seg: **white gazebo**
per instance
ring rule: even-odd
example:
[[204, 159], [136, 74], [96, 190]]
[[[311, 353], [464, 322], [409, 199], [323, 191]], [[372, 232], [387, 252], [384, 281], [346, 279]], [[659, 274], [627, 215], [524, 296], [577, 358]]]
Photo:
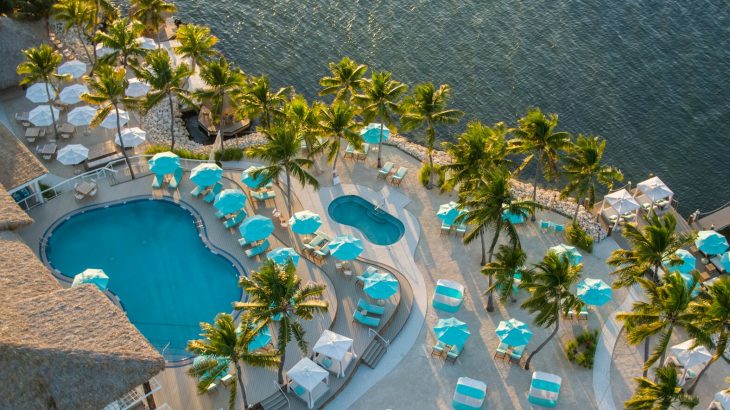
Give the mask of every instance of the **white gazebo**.
[[670, 355], [665, 362], [672, 362], [683, 369], [679, 383], [681, 385], [689, 378], [695, 378], [703, 366], [711, 360], [712, 354], [703, 346], [692, 347], [695, 343], [695, 339], [690, 339], [686, 341], [670, 347]]
[[724, 391], [720, 391], [715, 394], [713, 402], [710, 405], [709, 409], [726, 410], [730, 410], [730, 392]]
[[297, 364], [287, 371], [287, 391], [292, 391], [303, 400], [307, 402], [309, 410], [313, 408], [316, 401], [328, 392], [329, 389], [328, 384], [329, 372], [318, 365], [310, 359], [305, 357], [300, 360]]
[[[645, 207], [650, 212], [654, 209], [654, 205], [663, 207], [671, 203], [674, 194], [672, 190], [658, 177], [655, 176], [639, 183], [633, 196], [640, 200], [646, 198], [649, 202], [646, 203], [642, 202], [642, 207]], [[637, 197], [637, 196], [640, 191], [641, 195]]]
[[621, 218], [631, 215], [632, 212], [635, 212], [634, 217], [638, 216], [638, 211], [641, 207], [639, 204], [626, 189], [622, 189], [605, 196], [599, 213], [603, 214], [606, 204], [617, 213], [615, 215], [611, 215], [606, 218], [615, 225], [612, 227], [615, 229]]
[[353, 339], [344, 336], [325, 329], [321, 336], [314, 346], [313, 350], [315, 354], [315, 361], [324, 368], [338, 375], [338, 377], [343, 377], [350, 363], [357, 357], [353, 350]]

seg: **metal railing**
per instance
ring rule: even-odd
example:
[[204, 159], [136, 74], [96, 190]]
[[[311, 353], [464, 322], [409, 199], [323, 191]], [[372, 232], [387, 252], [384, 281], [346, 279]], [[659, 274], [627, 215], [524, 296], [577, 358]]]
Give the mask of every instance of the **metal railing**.
[[386, 350], [389, 346], [389, 344], [390, 342], [380, 335], [375, 329], [369, 328], [368, 329], [368, 336], [375, 335], [374, 338], [378, 338], [379, 339], [385, 344], [386, 348]]
[[276, 380], [272, 380], [277, 389], [281, 394], [283, 396], [287, 403], [287, 408], [291, 408], [291, 404], [287, 395], [285, 392]]

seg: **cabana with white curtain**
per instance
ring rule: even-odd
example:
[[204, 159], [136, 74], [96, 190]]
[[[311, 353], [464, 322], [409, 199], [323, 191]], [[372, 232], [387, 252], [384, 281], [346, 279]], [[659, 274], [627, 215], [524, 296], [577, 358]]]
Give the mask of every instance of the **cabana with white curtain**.
[[313, 349], [315, 361], [324, 368], [338, 375], [338, 377], [343, 377], [347, 368], [357, 357], [353, 349], [353, 339], [344, 336], [328, 330], [324, 330], [320, 338], [315, 344]]
[[651, 212], [657, 207], [663, 210], [671, 203], [674, 194], [660, 178], [655, 176], [639, 183], [633, 195], [646, 211]]
[[708, 351], [706, 347], [700, 345], [692, 348], [695, 343], [695, 339], [690, 339], [686, 341], [670, 347], [670, 354], [665, 360], [665, 364], [672, 364], [678, 368], [678, 372], [680, 375], [679, 385], [684, 385], [687, 380], [696, 378], [699, 373], [702, 369], [712, 358], [712, 354]]
[[[619, 221], [622, 219], [626, 220], [638, 217], [638, 211], [641, 207], [639, 204], [625, 188], [609, 194], [604, 197], [599, 213], [605, 217], [612, 224], [614, 229], [618, 226]], [[608, 203], [608, 208], [605, 207]]]
[[710, 404], [709, 410], [730, 410], [730, 392], [724, 391], [719, 391], [714, 396], [714, 400]]
[[309, 409], [312, 409], [317, 400], [326, 394], [329, 389], [328, 382], [329, 376], [329, 372], [318, 365], [307, 357], [301, 359], [298, 363], [286, 372], [287, 378], [287, 392], [293, 391], [296, 395], [307, 403]]

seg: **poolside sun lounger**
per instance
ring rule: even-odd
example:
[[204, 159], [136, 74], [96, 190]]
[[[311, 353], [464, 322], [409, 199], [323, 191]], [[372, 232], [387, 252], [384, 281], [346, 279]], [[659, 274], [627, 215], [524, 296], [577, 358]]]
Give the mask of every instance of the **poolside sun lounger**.
[[304, 244], [305, 250], [313, 252], [319, 248], [326, 240], [323, 236], [320, 236], [319, 234], [308, 243]]
[[155, 173], [152, 184], [152, 188], [160, 188], [162, 184], [164, 177], [164, 176], [156, 174]]
[[494, 353], [493, 358], [499, 358], [503, 359], [507, 357], [507, 351], [508, 353], [509, 346], [505, 344], [500, 342]]
[[211, 383], [206, 390], [206, 393], [210, 394], [214, 393], [217, 389], [218, 386], [217, 383]]
[[550, 221], [540, 220], [540, 228], [544, 230], [546, 230], [550, 229], [552, 224]]
[[381, 178], [387, 178], [390, 173], [391, 172], [394, 165], [392, 162], [386, 162], [383, 167], [379, 169], [377, 178], [383, 177]]
[[463, 350], [464, 347], [459, 345], [455, 345], [447, 352], [446, 361], [452, 360], [451, 361], [455, 362], [458, 357]]
[[588, 311], [586, 307], [585, 306], [581, 308], [581, 309], [577, 316], [578, 321], [579, 320], [583, 320], [587, 321], [588, 319]]
[[207, 187], [196, 186], [190, 193], [192, 197], [198, 197], [206, 188]]
[[237, 215], [232, 218], [229, 219], [224, 222], [224, 227], [229, 229], [241, 223], [246, 216], [247, 215], [245, 211], [241, 210]]
[[227, 374], [227, 375], [221, 378], [220, 380], [221, 382], [224, 386], [228, 386], [235, 382], [234, 376], [230, 374]]
[[356, 154], [356, 159], [359, 160], [365, 160], [367, 157], [369, 151], [370, 145], [366, 143], [364, 143], [362, 147], [362, 151], [358, 151]]
[[220, 193], [223, 187], [221, 183], [216, 183], [212, 188], [210, 191], [203, 199], [206, 203], [210, 203], [213, 202], [218, 193]]
[[549, 408], [557, 407], [560, 388], [562, 379], [558, 376], [553, 374], [541, 372], [534, 372], [528, 396], [528, 401], [537, 406]]
[[264, 240], [263, 242], [255, 247], [252, 248], [245, 251], [246, 256], [250, 258], [261, 254], [265, 252], [269, 249], [270, 245], [268, 241], [269, 240]]
[[183, 177], [184, 173], [183, 168], [181, 167], [177, 169], [176, 169], [168, 185], [169, 188], [173, 189], [177, 189], [177, 188]]
[[456, 228], [456, 232], [457, 234], [461, 234], [463, 237], [466, 233], [467, 229], [467, 224], [464, 223], [459, 225]]
[[464, 294], [464, 286], [457, 282], [445, 279], [439, 279], [436, 285], [432, 302], [433, 307], [440, 310], [450, 313], [454, 313], [458, 311], [463, 302]]
[[396, 173], [391, 176], [391, 180], [390, 182], [394, 185], [400, 185], [408, 170], [406, 167], [400, 167], [396, 172]]
[[440, 231], [440, 234], [444, 234], [448, 235], [451, 233], [452, 225], [444, 223], [442, 223]]
[[510, 359], [515, 361], [519, 363], [523, 355], [526, 345], [521, 345], [523, 346], [516, 346], [510, 353]]
[[565, 230], [565, 226], [561, 224], [552, 224], [555, 231], [556, 232], [563, 232]]
[[437, 341], [437, 342], [432, 348], [431, 356], [437, 356], [441, 357], [447, 347], [443, 342]]
[[321, 247], [322, 248], [317, 249], [313, 252], [315, 256], [321, 259], [323, 259], [328, 256], [330, 250], [329, 248], [326, 244]]
[[377, 273], [377, 269], [373, 266], [369, 266], [363, 273], [364, 274], [356, 276], [356, 282], [363, 283], [365, 279]]
[[357, 305], [358, 310], [364, 310], [368, 313], [374, 315], [383, 315], [386, 307], [373, 305], [365, 301], [364, 299], [360, 298]]
[[352, 144], [348, 144], [345, 151], [344, 158], [353, 157], [354, 157], [354, 147]]
[[367, 316], [358, 310], [353, 311], [353, 319], [358, 322], [366, 326], [373, 327], [377, 328], [380, 323], [380, 319], [378, 318]]
[[466, 377], [459, 377], [455, 390], [452, 402], [452, 407], [457, 410], [476, 410], [482, 408], [487, 392], [487, 386], [484, 382]]

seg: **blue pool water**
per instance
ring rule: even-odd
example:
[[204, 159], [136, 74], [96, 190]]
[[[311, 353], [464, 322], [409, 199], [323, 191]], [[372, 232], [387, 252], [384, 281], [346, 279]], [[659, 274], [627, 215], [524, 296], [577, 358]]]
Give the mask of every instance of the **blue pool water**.
[[398, 241], [404, 234], [405, 228], [402, 222], [388, 213], [382, 210], [375, 210], [375, 206], [371, 203], [360, 197], [355, 195], [348, 195], [335, 198], [328, 207], [328, 212], [331, 218], [338, 223], [351, 226], [357, 229], [371, 242], [378, 245], [389, 245]]
[[185, 351], [187, 341], [198, 338], [200, 321], [211, 322], [219, 312], [232, 312], [231, 303], [241, 299], [241, 290], [237, 285], [238, 270], [223, 256], [214, 254], [204, 246], [192, 216], [188, 211], [171, 202], [145, 199], [91, 210], [72, 216], [54, 229], [48, 241], [46, 256], [52, 267], [70, 278], [87, 268], [102, 268], [109, 277], [109, 290], [119, 297], [130, 320], [157, 349], [164, 352], [166, 360], [177, 360], [189, 356]]

